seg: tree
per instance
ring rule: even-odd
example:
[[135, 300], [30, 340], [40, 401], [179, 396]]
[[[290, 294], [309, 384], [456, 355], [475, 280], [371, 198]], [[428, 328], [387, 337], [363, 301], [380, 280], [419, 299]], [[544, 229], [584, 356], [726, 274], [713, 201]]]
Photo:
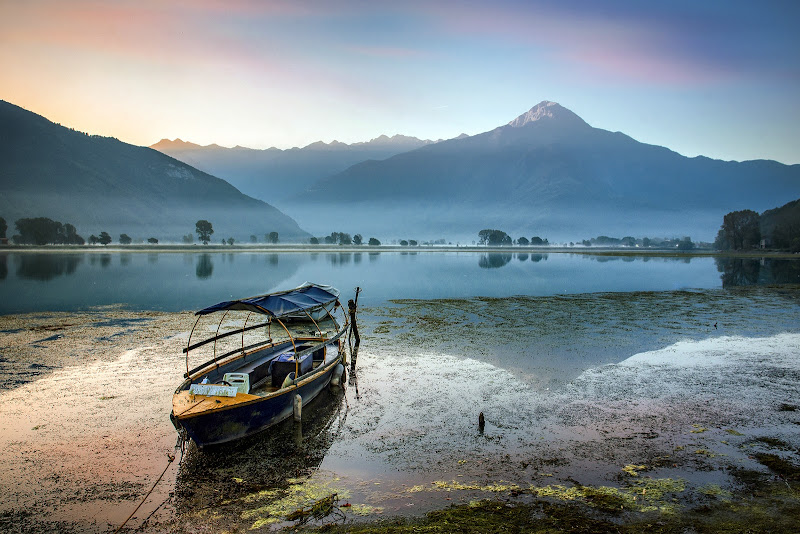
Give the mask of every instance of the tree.
[[644, 248], [648, 248], [651, 246], [651, 242], [650, 238], [646, 237], [645, 236], [642, 240], [642, 245]]
[[308, 242], [312, 245], [319, 245], [319, 239], [315, 237], [311, 237]]
[[103, 231], [98, 238], [98, 242], [103, 245], [107, 245], [111, 243], [112, 242], [112, 238], [111, 237], [107, 232]]
[[406, 240], [400, 240], [399, 244], [404, 247], [409, 245], [409, 242]]
[[227, 241], [230, 246], [233, 246], [235, 242], [234, 238], [233, 237], [229, 237]]
[[83, 238], [78, 234], [75, 226], [69, 223], [65, 223], [63, 229], [64, 227], [64, 244], [70, 244], [83, 245], [85, 242]]
[[728, 249], [741, 250], [751, 248], [759, 244], [761, 238], [760, 227], [760, 217], [757, 212], [750, 210], [743, 210], [728, 213], [724, 216], [722, 225], [719, 230], [715, 244], [719, 248], [724, 250]]
[[339, 233], [339, 244], [342, 245], [348, 245], [352, 244], [352, 239], [349, 233], [340, 232], [342, 233]]
[[371, 246], [380, 246], [381, 244], [381, 242], [377, 239], [373, 237], [371, 237], [370, 239], [369, 237], [368, 245]]
[[549, 244], [548, 240], [547, 239], [543, 239], [539, 236], [535, 236], [531, 238], [530, 243], [533, 246], [544, 246]]
[[410, 246], [414, 246], [414, 247], [418, 246], [418, 242], [415, 240], [409, 239], [408, 242]]
[[99, 238], [96, 236], [92, 234], [88, 239], [89, 244], [94, 245], [98, 243], [99, 242]]
[[520, 237], [519, 239], [518, 237], [517, 244], [520, 246], [528, 246], [529, 244], [529, 240], [525, 237]]
[[207, 245], [211, 238], [211, 236], [214, 232], [212, 225], [209, 221], [205, 220], [198, 220], [196, 223], [196, 230], [195, 230], [198, 235], [198, 239], [203, 242], [204, 245]]
[[355, 234], [352, 239], [353, 243], [356, 245], [361, 245], [362, 243], [363, 238], [361, 234]]
[[680, 241], [677, 246], [678, 250], [686, 251], [695, 249], [695, 244], [692, 242], [690, 237], [685, 237]]
[[151, 237], [147, 240], [149, 244], [158, 244], [159, 240], [157, 238]]
[[132, 242], [132, 238], [126, 234], [125, 235], [124, 233], [120, 235], [119, 240], [120, 244], [124, 245], [128, 245]]
[[278, 232], [273, 231], [265, 235], [265, 237], [268, 243], [277, 244], [279, 241], [279, 236]]
[[496, 246], [510, 246], [512, 243], [512, 239], [504, 231], [491, 229], [484, 229], [479, 232], [479, 242], [481, 245]]
[[13, 236], [14, 242], [18, 244], [32, 244], [36, 245], [55, 244], [84, 244], [83, 238], [77, 234], [75, 226], [68, 223], [64, 224], [44, 217], [36, 218], [23, 218], [16, 221], [15, 224], [19, 234]]
[[6, 238], [7, 224], [4, 218], [0, 217], [0, 238]]
[[183, 236], [182, 239], [183, 243], [188, 244], [192, 244], [193, 242], [194, 237], [193, 234], [189, 233], [189, 234]]
[[257, 243], [258, 238], [257, 237], [255, 234], [251, 234], [250, 237], [250, 242], [253, 243]]

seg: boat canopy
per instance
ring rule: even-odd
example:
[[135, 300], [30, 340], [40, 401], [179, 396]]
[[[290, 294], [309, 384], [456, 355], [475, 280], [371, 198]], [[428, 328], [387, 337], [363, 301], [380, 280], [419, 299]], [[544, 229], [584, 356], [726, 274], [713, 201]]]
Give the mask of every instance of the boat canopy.
[[204, 315], [220, 311], [233, 310], [248, 311], [277, 317], [281, 317], [310, 311], [316, 309], [322, 308], [334, 303], [338, 299], [339, 291], [331, 286], [316, 284], [307, 282], [295, 289], [219, 303], [196, 312], [196, 315]]

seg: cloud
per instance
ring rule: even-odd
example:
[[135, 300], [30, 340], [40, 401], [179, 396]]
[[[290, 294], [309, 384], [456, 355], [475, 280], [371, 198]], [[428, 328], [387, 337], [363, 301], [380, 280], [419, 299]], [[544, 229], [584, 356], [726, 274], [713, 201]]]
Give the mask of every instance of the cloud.
[[586, 74], [612, 81], [664, 85], [700, 85], [761, 76], [797, 77], [799, 40], [796, 35], [797, 9], [782, 10], [749, 3], [729, 2], [723, 9], [696, 2], [629, 2], [620, 0], [604, 2], [497, 2], [490, 5], [475, 3], [459, 8], [451, 3], [437, 3], [429, 10], [454, 37], [464, 39], [487, 39], [530, 47], [537, 54], [567, 69], [586, 70]]

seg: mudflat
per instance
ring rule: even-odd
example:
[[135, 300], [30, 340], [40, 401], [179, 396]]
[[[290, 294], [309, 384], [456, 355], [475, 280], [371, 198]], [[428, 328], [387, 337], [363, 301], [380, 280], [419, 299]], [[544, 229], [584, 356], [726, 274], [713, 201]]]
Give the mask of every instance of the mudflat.
[[[695, 525], [694, 521], [721, 522], [733, 514], [773, 521], [776, 529], [798, 519], [800, 488], [800, 289], [785, 286], [721, 290], [609, 293], [543, 297], [400, 300], [360, 311], [362, 346], [344, 388], [332, 388], [304, 409], [304, 423], [285, 422], [271, 431], [219, 449], [175, 451], [176, 434], [168, 418], [173, 393], [186, 367], [181, 353], [193, 320], [191, 313], [134, 312], [111, 306], [78, 313], [38, 313], [0, 317], [0, 448], [5, 452], [0, 459], [0, 530], [12, 532], [107, 532], [120, 526], [166, 468], [164, 478], [123, 530], [155, 532], [243, 532], [295, 527], [301, 513], [335, 494], [330, 512], [305, 523], [304, 529], [332, 522], [369, 529], [384, 528], [482, 515], [499, 502], [532, 528], [560, 517], [599, 521], [604, 525]], [[500, 527], [509, 514], [491, 511]], [[484, 413], [485, 427], [478, 428], [478, 413]]]

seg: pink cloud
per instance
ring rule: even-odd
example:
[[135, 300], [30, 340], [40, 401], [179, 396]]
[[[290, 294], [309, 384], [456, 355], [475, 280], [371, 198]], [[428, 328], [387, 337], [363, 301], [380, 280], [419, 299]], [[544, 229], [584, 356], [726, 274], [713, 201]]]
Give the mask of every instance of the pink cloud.
[[712, 83], [729, 77], [733, 74], [704, 60], [700, 54], [691, 54], [675, 42], [681, 38], [672, 32], [667, 24], [660, 25], [639, 17], [601, 16], [557, 9], [547, 6], [505, 6], [501, 4], [457, 9], [437, 4], [427, 10], [431, 15], [439, 18], [443, 27], [456, 36], [469, 39], [480, 37], [532, 46], [542, 57], [563, 65], [565, 70], [586, 69], [587, 74], [608, 80], [648, 84], [699, 84]]

